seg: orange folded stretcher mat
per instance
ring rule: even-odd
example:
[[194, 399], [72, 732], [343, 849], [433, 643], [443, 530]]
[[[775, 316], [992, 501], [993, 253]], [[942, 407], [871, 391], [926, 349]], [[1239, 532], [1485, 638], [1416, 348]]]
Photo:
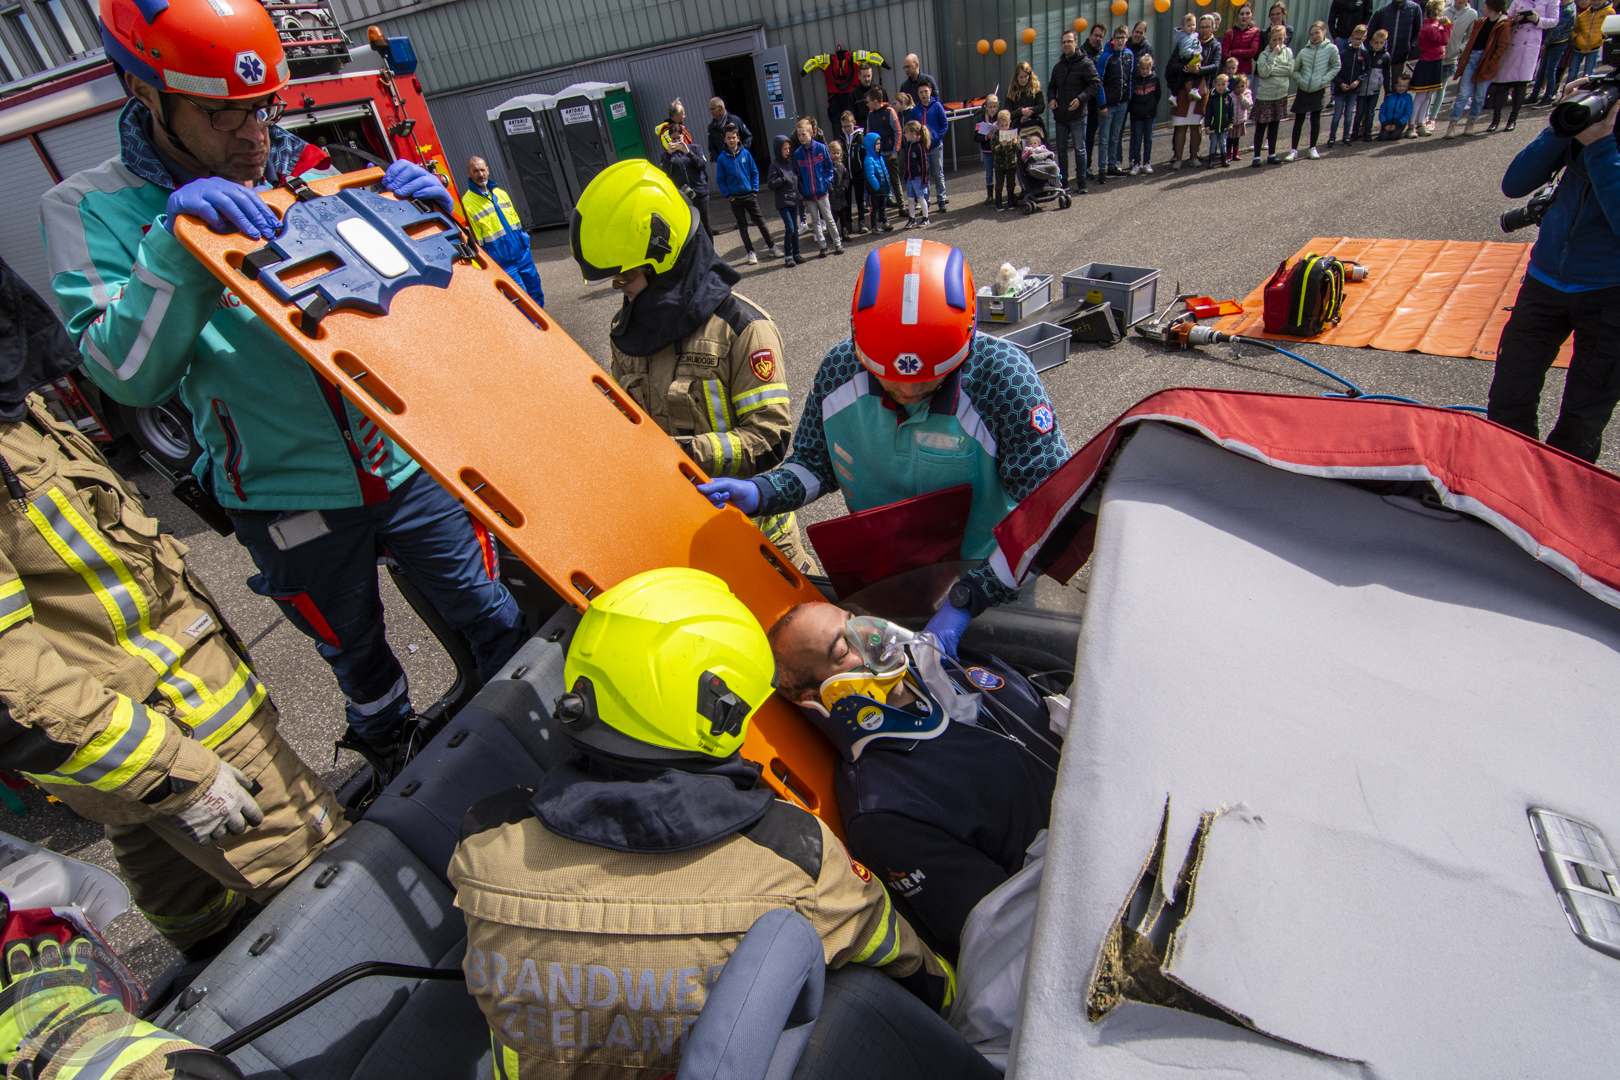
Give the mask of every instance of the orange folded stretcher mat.
[[[195, 218], [181, 216], [175, 230], [180, 241], [256, 314], [413, 457], [555, 591], [580, 610], [596, 594], [637, 573], [670, 565], [696, 567], [721, 577], [766, 627], [795, 604], [822, 599], [819, 592], [781, 556], [746, 516], [732, 508], [717, 511], [693, 485], [708, 478], [556, 324], [484, 254], [454, 260], [447, 288], [416, 284], [394, 293], [386, 316], [338, 306], [313, 321], [313, 335], [302, 331], [302, 310], [277, 298], [264, 284], [274, 273], [283, 287], [341, 267], [316, 259], [247, 276], [265, 242], [215, 234]], [[833, 786], [835, 752], [794, 707], [773, 694], [756, 715], [742, 749], [779, 793], [821, 817], [839, 835], [844, 834]], [[311, 182], [315, 197], [372, 185], [383, 175], [376, 169]], [[263, 196], [283, 216], [296, 200], [280, 187]], [[411, 237], [430, 235], [412, 224]]]
[[[1215, 325], [1222, 332], [1279, 340], [1311, 340], [1325, 344], [1478, 359], [1494, 361], [1501, 331], [1510, 313], [1529, 262], [1532, 245], [1525, 243], [1396, 240], [1319, 237], [1311, 240], [1288, 260], [1291, 265], [1309, 253], [1333, 256], [1368, 267], [1367, 281], [1346, 284], [1340, 323], [1315, 339], [1299, 339], [1265, 332], [1263, 324], [1264, 281], [1243, 301], [1244, 311]], [[1554, 366], [1568, 367], [1571, 347], [1567, 341]]]

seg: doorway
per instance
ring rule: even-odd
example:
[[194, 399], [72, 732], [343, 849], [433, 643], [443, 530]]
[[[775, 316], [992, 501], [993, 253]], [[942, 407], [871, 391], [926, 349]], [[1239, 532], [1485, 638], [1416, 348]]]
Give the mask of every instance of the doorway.
[[[760, 101], [753, 54], [743, 54], [707, 62], [714, 96], [721, 98], [729, 111], [741, 117], [748, 126], [753, 137], [750, 148], [762, 178], [768, 168], [769, 138], [766, 132], [764, 114]], [[707, 116], [707, 101], [703, 106], [703, 115]]]

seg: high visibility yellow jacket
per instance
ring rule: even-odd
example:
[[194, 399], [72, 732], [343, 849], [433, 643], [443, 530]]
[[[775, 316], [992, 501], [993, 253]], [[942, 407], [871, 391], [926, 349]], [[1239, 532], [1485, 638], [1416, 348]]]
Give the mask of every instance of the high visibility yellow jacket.
[[215, 749], [243, 726], [263, 703], [267, 692], [231, 644], [217, 608], [185, 571], [185, 546], [160, 531], [134, 492], [76, 429], [53, 420], [36, 397], [28, 418], [0, 426], [0, 452], [22, 483], [26, 506], [7, 498], [0, 506], [0, 702], [7, 715], [0, 723], [0, 767], [18, 768], [50, 788], [84, 816], [110, 825], [143, 820], [183, 798], [173, 794], [151, 808], [138, 802], [167, 776], [210, 783], [219, 765]]
[[772, 801], [761, 819], [737, 832], [689, 850], [641, 852], [608, 849], [557, 835], [538, 819], [524, 789], [513, 789], [472, 807], [448, 873], [470, 929], [464, 965], [468, 986], [490, 1023], [496, 1075], [518, 1080], [625, 1080], [674, 1074], [710, 987], [754, 920], [769, 910], [789, 907], [809, 920], [820, 936], [829, 968], [853, 963], [878, 968], [941, 1007], [953, 997], [954, 976], [896, 911], [883, 884], [852, 859], [823, 822], [788, 802]]

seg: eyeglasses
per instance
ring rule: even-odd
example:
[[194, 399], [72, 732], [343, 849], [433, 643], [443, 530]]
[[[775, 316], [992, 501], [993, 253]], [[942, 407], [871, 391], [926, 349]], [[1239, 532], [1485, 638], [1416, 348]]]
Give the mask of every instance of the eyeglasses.
[[188, 102], [207, 115], [214, 130], [224, 132], [233, 132], [243, 127], [250, 115], [261, 125], [270, 125], [279, 120], [286, 111], [287, 105], [278, 99], [274, 99], [254, 109], [235, 107], [212, 109], [205, 107], [196, 98], [184, 97]]

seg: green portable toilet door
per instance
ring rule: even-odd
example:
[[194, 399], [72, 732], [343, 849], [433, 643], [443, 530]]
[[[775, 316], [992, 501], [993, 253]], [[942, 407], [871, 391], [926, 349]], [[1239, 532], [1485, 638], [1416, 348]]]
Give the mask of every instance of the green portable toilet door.
[[608, 91], [603, 98], [603, 105], [614, 151], [614, 161], [647, 157], [641, 136], [638, 120], [629, 89]]

